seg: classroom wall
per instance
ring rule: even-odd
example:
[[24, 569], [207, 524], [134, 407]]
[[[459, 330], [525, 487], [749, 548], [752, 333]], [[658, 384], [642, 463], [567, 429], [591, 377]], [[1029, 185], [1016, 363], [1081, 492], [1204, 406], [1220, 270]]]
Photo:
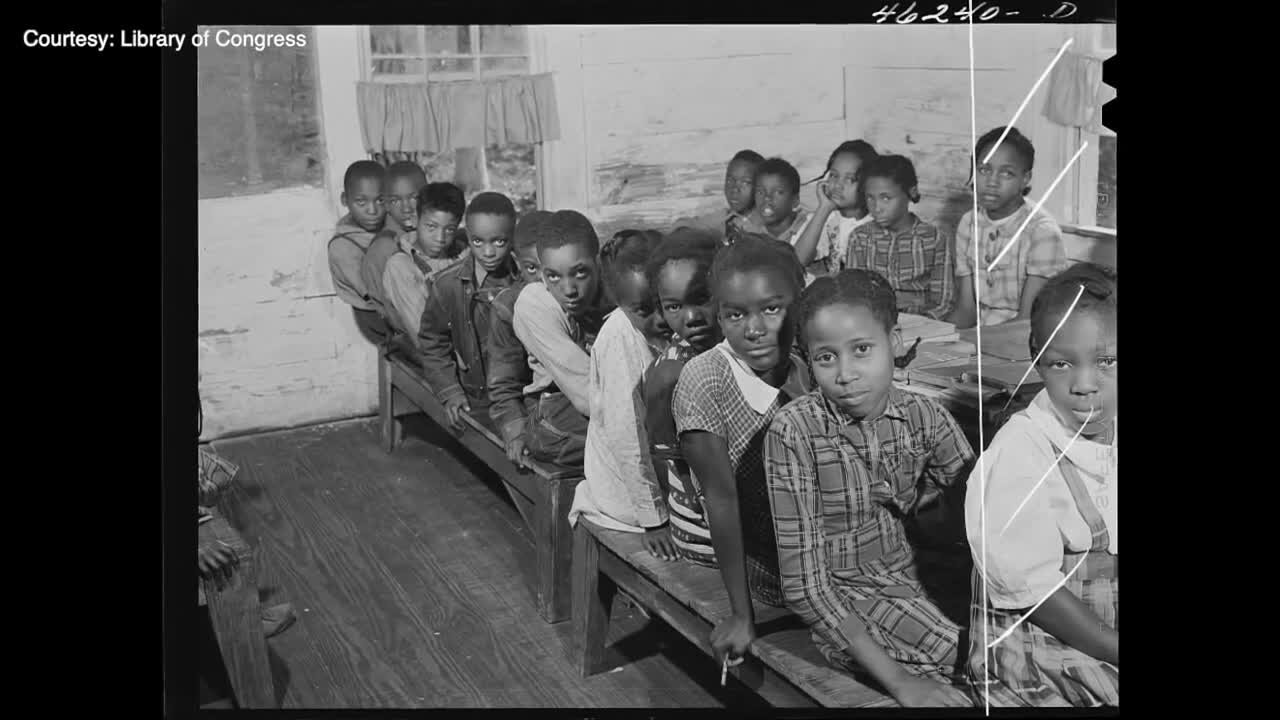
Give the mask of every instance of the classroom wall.
[[[882, 151], [908, 155], [917, 166], [923, 198], [916, 212], [953, 228], [973, 200], [967, 189], [970, 137], [969, 27], [963, 24], [907, 26], [638, 26], [545, 28], [549, 69], [556, 72], [564, 139], [548, 144], [558, 161], [544, 169], [550, 207], [579, 207], [598, 223], [602, 236], [628, 225], [664, 225], [681, 216], [720, 208], [724, 166], [735, 151], [750, 147], [768, 156], [781, 155], [796, 165], [804, 181], [822, 173], [828, 153], [844, 139], [865, 138]], [[977, 133], [1007, 123], [1063, 43], [1070, 37], [1083, 50], [1088, 30], [1085, 26], [983, 25], [973, 28]], [[1047, 188], [1075, 148], [1068, 146], [1068, 131], [1041, 118], [1047, 83], [1043, 84], [1015, 124], [1035, 142], [1038, 154], [1033, 195]], [[1045, 206], [1059, 218], [1075, 199], [1064, 181]], [[804, 188], [802, 202], [816, 205], [813, 186]]]
[[364, 157], [355, 103], [359, 66], [358, 35], [356, 27], [316, 26], [312, 34], [316, 55], [316, 89], [324, 148], [325, 186], [299, 187], [255, 195], [198, 200], [198, 330], [200, 391], [204, 412], [203, 439], [367, 415], [376, 411], [376, 350], [357, 333], [351, 308], [335, 297], [328, 269], [326, 246], [342, 209], [339, 201], [342, 174], [350, 163]]
[[293, 426], [372, 413], [376, 407], [376, 355], [373, 346], [358, 335], [351, 308], [333, 295], [325, 248], [335, 222], [325, 189], [305, 187], [249, 196], [199, 201], [198, 337], [205, 438]]

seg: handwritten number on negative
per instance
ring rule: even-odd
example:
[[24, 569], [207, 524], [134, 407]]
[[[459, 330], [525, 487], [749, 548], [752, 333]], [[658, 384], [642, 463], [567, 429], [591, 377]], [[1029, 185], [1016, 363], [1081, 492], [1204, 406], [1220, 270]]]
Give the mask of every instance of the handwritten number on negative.
[[947, 23], [950, 21], [946, 18], [942, 16], [948, 12], [949, 7], [945, 4], [940, 4], [936, 13], [930, 15], [926, 15], [921, 18], [922, 21], [934, 21], [940, 23]]
[[[918, 21], [945, 24], [950, 23], [953, 16], [958, 22], [982, 21], [987, 23], [1000, 17], [1013, 17], [1022, 14], [1016, 10], [1004, 10], [1000, 6], [982, 2], [976, 3], [971, 9], [966, 5], [959, 6], [952, 12], [950, 4], [936, 4], [934, 12], [922, 15], [916, 11], [918, 3], [912, 2], [903, 9], [901, 3], [886, 4], [872, 14], [877, 24], [883, 24], [891, 19], [897, 24], [910, 24]], [[1048, 19], [1058, 20], [1070, 17], [1078, 13], [1078, 6], [1074, 3], [1062, 0], [1056, 10], [1044, 17]]]
[[872, 14], [873, 17], [877, 18], [876, 22], [880, 24], [884, 22], [897, 11], [898, 5], [894, 4], [892, 7], [888, 6], [884, 6], [878, 11]]

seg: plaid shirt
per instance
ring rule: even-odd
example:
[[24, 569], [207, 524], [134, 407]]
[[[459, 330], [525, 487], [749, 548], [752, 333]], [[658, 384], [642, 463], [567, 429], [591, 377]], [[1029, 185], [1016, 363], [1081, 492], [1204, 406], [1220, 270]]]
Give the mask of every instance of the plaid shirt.
[[[949, 486], [964, 482], [975, 455], [954, 419], [935, 401], [893, 388], [884, 414], [870, 421], [857, 422], [815, 390], [777, 413], [764, 441], [766, 474], [774, 520], [781, 579], [786, 602], [814, 631], [815, 639], [837, 648], [848, 648], [856, 624], [886, 626], [891, 619], [866, 610], [885, 598], [920, 598], [923, 590], [915, 576], [915, 554], [907, 539], [902, 518]], [[924, 637], [914, 643], [923, 656], [940, 656], [955, 651], [953, 635], [940, 620], [922, 623]], [[929, 605], [921, 604], [929, 617], [934, 614]]]
[[[1009, 217], [997, 221], [991, 220], [983, 207], [978, 210], [979, 261], [983, 264], [978, 270], [979, 282], [978, 306], [980, 323], [984, 326], [1006, 322], [1018, 317], [1023, 286], [1028, 276], [1050, 278], [1071, 265], [1066, 256], [1059, 226], [1051, 216], [1042, 210], [1036, 214], [1019, 236], [1015, 244], [1002, 258], [996, 267], [988, 271], [988, 266], [1005, 248], [1034, 208], [1026, 203]], [[968, 211], [957, 226], [955, 253], [955, 276], [970, 284], [974, 274], [973, 211]]]
[[902, 232], [892, 233], [874, 222], [861, 225], [854, 230], [843, 257], [838, 259], [835, 269], [860, 268], [875, 271], [884, 276], [895, 290], [899, 311], [942, 320], [950, 314], [954, 305], [954, 271], [951, 238], [931, 223], [926, 223], [912, 213], [912, 225]]

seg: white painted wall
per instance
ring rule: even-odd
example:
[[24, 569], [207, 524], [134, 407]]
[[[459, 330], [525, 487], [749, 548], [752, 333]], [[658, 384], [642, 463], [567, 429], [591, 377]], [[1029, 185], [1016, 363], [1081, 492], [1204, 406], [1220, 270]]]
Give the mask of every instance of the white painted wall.
[[[749, 147], [767, 156], [780, 155], [796, 165], [804, 181], [820, 174], [831, 150], [845, 139], [865, 138], [883, 152], [906, 154], [916, 163], [925, 200], [915, 209], [923, 216], [953, 225], [970, 202], [966, 187], [970, 141], [969, 28], [960, 26], [555, 26], [538, 28], [546, 44], [545, 69], [555, 72], [565, 139], [551, 143], [543, 169], [548, 207], [581, 209], [598, 224], [602, 236], [626, 225], [664, 225], [680, 216], [720, 207], [724, 166], [735, 151]], [[1068, 38], [1075, 38], [1075, 50], [1087, 50], [1088, 26], [981, 25], [974, 28], [978, 133], [1007, 123], [1050, 60]], [[1035, 95], [1016, 123], [1038, 148], [1034, 194], [1045, 190], [1075, 149], [1067, 140], [1070, 133], [1041, 117], [1047, 82]], [[1045, 206], [1061, 219], [1079, 200], [1064, 181]], [[813, 189], [806, 188], [802, 201], [813, 204]]]
[[372, 413], [376, 407], [376, 349], [358, 334], [351, 308], [334, 296], [328, 269], [326, 247], [335, 220], [325, 189], [305, 187], [252, 196], [201, 200], [198, 205], [199, 237], [198, 326], [200, 389], [204, 413], [204, 438], [286, 427]]
[[369, 414], [376, 410], [376, 350], [358, 334], [350, 307], [335, 298], [328, 269], [326, 246], [341, 211], [340, 198], [342, 173], [351, 162], [364, 157], [355, 102], [359, 72], [358, 35], [355, 27], [317, 27], [314, 34], [321, 131], [326, 151], [325, 188], [298, 187], [259, 195], [200, 200], [198, 204], [199, 237], [198, 336], [205, 439]]

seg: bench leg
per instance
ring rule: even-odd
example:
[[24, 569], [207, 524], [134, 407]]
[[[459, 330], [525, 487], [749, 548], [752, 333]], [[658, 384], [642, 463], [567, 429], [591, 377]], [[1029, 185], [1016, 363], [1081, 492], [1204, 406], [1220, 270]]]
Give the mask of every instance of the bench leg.
[[379, 412], [382, 441], [384, 452], [393, 453], [399, 446], [403, 437], [403, 422], [397, 417], [396, 408], [396, 397], [397, 393], [392, 382], [392, 370], [390, 361], [385, 352], [380, 352], [378, 364]]
[[552, 479], [543, 483], [544, 491], [535, 513], [534, 541], [537, 564], [537, 601], [539, 612], [547, 623], [557, 623], [571, 618], [572, 593], [573, 534], [568, 522], [568, 513], [577, 483], [572, 480]]
[[245, 552], [227, 585], [220, 591], [210, 580], [204, 585], [208, 608], [220, 651], [238, 705], [244, 709], [277, 708], [258, 596], [257, 575], [250, 553]]
[[599, 564], [599, 543], [580, 523], [574, 534], [573, 600], [572, 609], [573, 635], [577, 642], [579, 668], [584, 678], [602, 671], [605, 662], [609, 624], [618, 587], [610, 578], [600, 573]]

